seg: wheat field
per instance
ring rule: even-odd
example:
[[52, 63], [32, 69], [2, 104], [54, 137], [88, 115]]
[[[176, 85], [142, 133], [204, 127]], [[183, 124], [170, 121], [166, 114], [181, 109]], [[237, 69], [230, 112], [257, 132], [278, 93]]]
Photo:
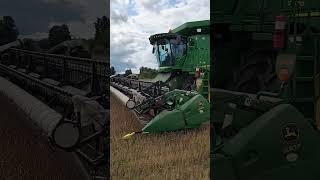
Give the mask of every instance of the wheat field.
[[210, 141], [209, 125], [207, 124], [200, 128], [192, 130], [157, 134], [137, 134], [130, 139], [125, 140], [120, 138], [128, 133], [141, 130], [142, 127], [135, 118], [135, 116], [122, 105], [115, 96], [111, 95], [111, 101], [110, 150], [110, 172], [112, 180], [177, 180], [181, 179], [186, 180], [205, 180], [209, 179], [210, 149], [209, 139]]

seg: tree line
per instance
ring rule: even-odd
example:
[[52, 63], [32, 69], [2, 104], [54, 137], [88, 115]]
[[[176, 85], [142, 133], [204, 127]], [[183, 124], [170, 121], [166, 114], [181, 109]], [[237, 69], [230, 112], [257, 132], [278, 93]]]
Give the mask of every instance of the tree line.
[[[155, 69], [150, 68], [146, 67], [141, 67], [139, 70], [139, 78], [144, 79], [151, 79], [155, 77], [158, 73], [159, 72]], [[128, 76], [128, 75], [132, 74], [132, 70], [130, 69], [126, 69], [124, 75], [124, 76]], [[110, 71], [111, 75], [115, 75], [116, 73], [115, 69], [112, 65], [110, 68]]]
[[[43, 39], [38, 42], [40, 48], [45, 49], [49, 49], [57, 45], [62, 42], [72, 39], [71, 34], [69, 28], [65, 23], [61, 25], [55, 25], [50, 28], [48, 34], [49, 32], [48, 38]], [[109, 43], [110, 39], [109, 40], [110, 26], [110, 19], [105, 16], [101, 16], [103, 17], [98, 17], [94, 23], [95, 30], [95, 34], [93, 39], [89, 40], [90, 45], [100, 45], [105, 47], [106, 52], [109, 47]], [[10, 16], [3, 16], [3, 18], [0, 22], [0, 46], [17, 40], [19, 35], [19, 31], [17, 27], [14, 19]]]
[[18, 28], [16, 26], [14, 19], [10, 16], [3, 16], [2, 20], [0, 20], [0, 45], [3, 45], [12, 42], [16, 40], [19, 34]]

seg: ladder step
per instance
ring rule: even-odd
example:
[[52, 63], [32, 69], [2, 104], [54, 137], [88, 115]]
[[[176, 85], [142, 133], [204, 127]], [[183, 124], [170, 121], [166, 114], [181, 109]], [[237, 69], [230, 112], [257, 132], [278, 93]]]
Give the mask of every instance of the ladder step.
[[32, 73], [27, 74], [30, 76], [38, 79], [41, 77], [39, 74], [31, 72]]
[[291, 102], [314, 102], [314, 99], [312, 98], [297, 98], [289, 100]]
[[297, 56], [297, 61], [314, 61], [314, 56]]
[[14, 69], [18, 66], [13, 65], [9, 65], [8, 67]]
[[41, 80], [43, 81], [53, 85], [58, 86], [60, 85], [60, 82], [54, 80], [49, 78], [45, 78]]
[[20, 68], [16, 70], [20, 71], [18, 72], [26, 73], [28, 71], [26, 69]]
[[296, 81], [302, 82], [300, 81], [305, 82], [312, 82], [313, 81], [313, 77], [296, 77]]

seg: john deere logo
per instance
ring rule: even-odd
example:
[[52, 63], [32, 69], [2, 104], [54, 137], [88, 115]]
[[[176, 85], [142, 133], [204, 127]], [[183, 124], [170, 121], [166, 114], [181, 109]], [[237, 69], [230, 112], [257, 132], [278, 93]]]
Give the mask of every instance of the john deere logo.
[[299, 137], [300, 137], [299, 131], [296, 125], [294, 124], [289, 124], [285, 125], [282, 129], [282, 134], [283, 140], [287, 143], [297, 143], [299, 141]]
[[202, 101], [199, 101], [197, 105], [198, 105], [198, 110], [202, 110], [204, 108], [203, 103]]
[[293, 123], [289, 123], [284, 126], [281, 131], [282, 138], [284, 141], [284, 145], [282, 149], [282, 153], [283, 153], [288, 162], [294, 162], [298, 160], [299, 156], [299, 152], [301, 148], [300, 135], [299, 129], [298, 129], [297, 125]]

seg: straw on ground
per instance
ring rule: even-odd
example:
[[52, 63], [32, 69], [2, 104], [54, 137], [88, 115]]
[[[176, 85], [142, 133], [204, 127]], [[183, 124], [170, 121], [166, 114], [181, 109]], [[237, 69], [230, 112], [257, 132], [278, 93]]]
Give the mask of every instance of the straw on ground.
[[209, 154], [210, 150], [209, 137], [209, 126], [207, 125], [194, 130], [160, 134], [138, 134], [127, 140], [123, 140], [121, 137], [128, 133], [141, 130], [142, 126], [137, 121], [134, 115], [130, 112], [113, 96], [111, 96], [111, 142], [110, 146], [111, 154], [111, 180], [125, 180], [125, 179], [140, 180], [148, 179], [152, 180], [159, 179], [163, 180], [168, 179], [184, 179], [205, 180], [209, 179]]

